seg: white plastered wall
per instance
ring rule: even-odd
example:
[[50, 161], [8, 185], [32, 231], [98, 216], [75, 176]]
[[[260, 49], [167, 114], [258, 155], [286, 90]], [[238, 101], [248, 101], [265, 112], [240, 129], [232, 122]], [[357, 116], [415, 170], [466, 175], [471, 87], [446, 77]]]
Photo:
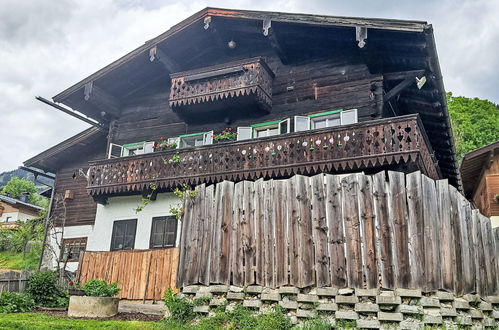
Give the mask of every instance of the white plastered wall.
[[499, 227], [499, 216], [492, 216], [490, 217], [492, 229], [493, 228]]

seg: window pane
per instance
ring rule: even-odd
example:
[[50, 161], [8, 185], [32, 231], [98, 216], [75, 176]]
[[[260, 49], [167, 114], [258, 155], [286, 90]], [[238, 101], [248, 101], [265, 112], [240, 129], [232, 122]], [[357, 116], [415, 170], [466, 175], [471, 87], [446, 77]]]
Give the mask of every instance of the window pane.
[[323, 128], [327, 127], [326, 119], [312, 119], [312, 128], [315, 129]]
[[258, 130], [256, 131], [256, 135], [259, 139], [259, 137], [264, 137], [268, 136], [268, 133], [266, 129], [262, 130]]
[[309, 129], [309, 118], [307, 117], [299, 116], [295, 116], [295, 130], [296, 132], [300, 131], [304, 131]]
[[251, 139], [252, 137], [252, 130], [254, 130], [250, 127], [238, 127], [237, 132], [237, 140], [242, 140]]
[[357, 115], [357, 111], [355, 109], [353, 110], [343, 111], [341, 114], [341, 124], [343, 125], [357, 123], [358, 121]]
[[204, 144], [203, 137], [199, 138], [196, 138], [194, 141], [194, 146], [203, 146]]
[[137, 222], [136, 218], [131, 220], [125, 220], [115, 221], [113, 225], [113, 232], [111, 242], [111, 250], [134, 249], [134, 244], [136, 232], [136, 226]]
[[276, 128], [269, 128], [268, 131], [268, 136], [270, 136], [279, 135], [279, 131], [278, 127], [274, 127]]
[[176, 230], [177, 226], [177, 220], [175, 216], [169, 216], [167, 217], [159, 217], [153, 218], [153, 222], [151, 236], [151, 241], [150, 248], [172, 247], [175, 246], [176, 238], [177, 234]]
[[328, 123], [327, 126], [330, 127], [342, 125], [341, 124], [340, 116], [339, 115], [328, 119]]

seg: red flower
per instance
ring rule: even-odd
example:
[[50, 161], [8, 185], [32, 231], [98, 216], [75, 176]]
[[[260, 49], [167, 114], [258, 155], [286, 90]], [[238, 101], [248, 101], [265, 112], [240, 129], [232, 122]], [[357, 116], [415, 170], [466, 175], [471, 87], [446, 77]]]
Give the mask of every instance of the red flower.
[[74, 284], [73, 280], [72, 282], [71, 280], [69, 283], [70, 286], [73, 286]]
[[232, 131], [232, 128], [227, 129], [230, 131]]
[[225, 134], [226, 132], [227, 131], [222, 131], [222, 134]]
[[218, 135], [214, 134], [213, 135], [212, 137], [216, 137]]
[[164, 140], [164, 137], [160, 137], [160, 140]]

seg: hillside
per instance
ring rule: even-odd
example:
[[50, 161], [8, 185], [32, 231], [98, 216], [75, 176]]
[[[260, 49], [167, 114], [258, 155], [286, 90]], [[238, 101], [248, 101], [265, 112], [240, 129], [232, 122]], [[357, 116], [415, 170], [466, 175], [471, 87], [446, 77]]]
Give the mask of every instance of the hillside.
[[[20, 169], [14, 169], [16, 170], [8, 171], [0, 173], [0, 187], [3, 187], [12, 177], [16, 177], [27, 179], [35, 183], [35, 184], [39, 191], [47, 188], [47, 186], [43, 185], [38, 182], [36, 182], [33, 174], [24, 170]], [[46, 182], [51, 185], [54, 181], [44, 178], [40, 178], [39, 177], [40, 181]]]

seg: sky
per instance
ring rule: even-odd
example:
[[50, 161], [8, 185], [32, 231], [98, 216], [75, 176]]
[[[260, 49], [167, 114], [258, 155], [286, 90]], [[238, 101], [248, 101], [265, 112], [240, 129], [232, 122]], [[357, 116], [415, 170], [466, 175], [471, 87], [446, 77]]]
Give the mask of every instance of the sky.
[[338, 16], [371, 17], [424, 20], [433, 25], [445, 87], [455, 95], [484, 98], [499, 104], [499, 10], [499, 0], [348, 0], [229, 0], [204, 1], [138, 0], [24, 0], [0, 0], [0, 141], [0, 172], [15, 169], [24, 161], [87, 128], [87, 124], [35, 100], [35, 96], [51, 97], [165, 31], [172, 26], [207, 6], [238, 9], [278, 11]]

